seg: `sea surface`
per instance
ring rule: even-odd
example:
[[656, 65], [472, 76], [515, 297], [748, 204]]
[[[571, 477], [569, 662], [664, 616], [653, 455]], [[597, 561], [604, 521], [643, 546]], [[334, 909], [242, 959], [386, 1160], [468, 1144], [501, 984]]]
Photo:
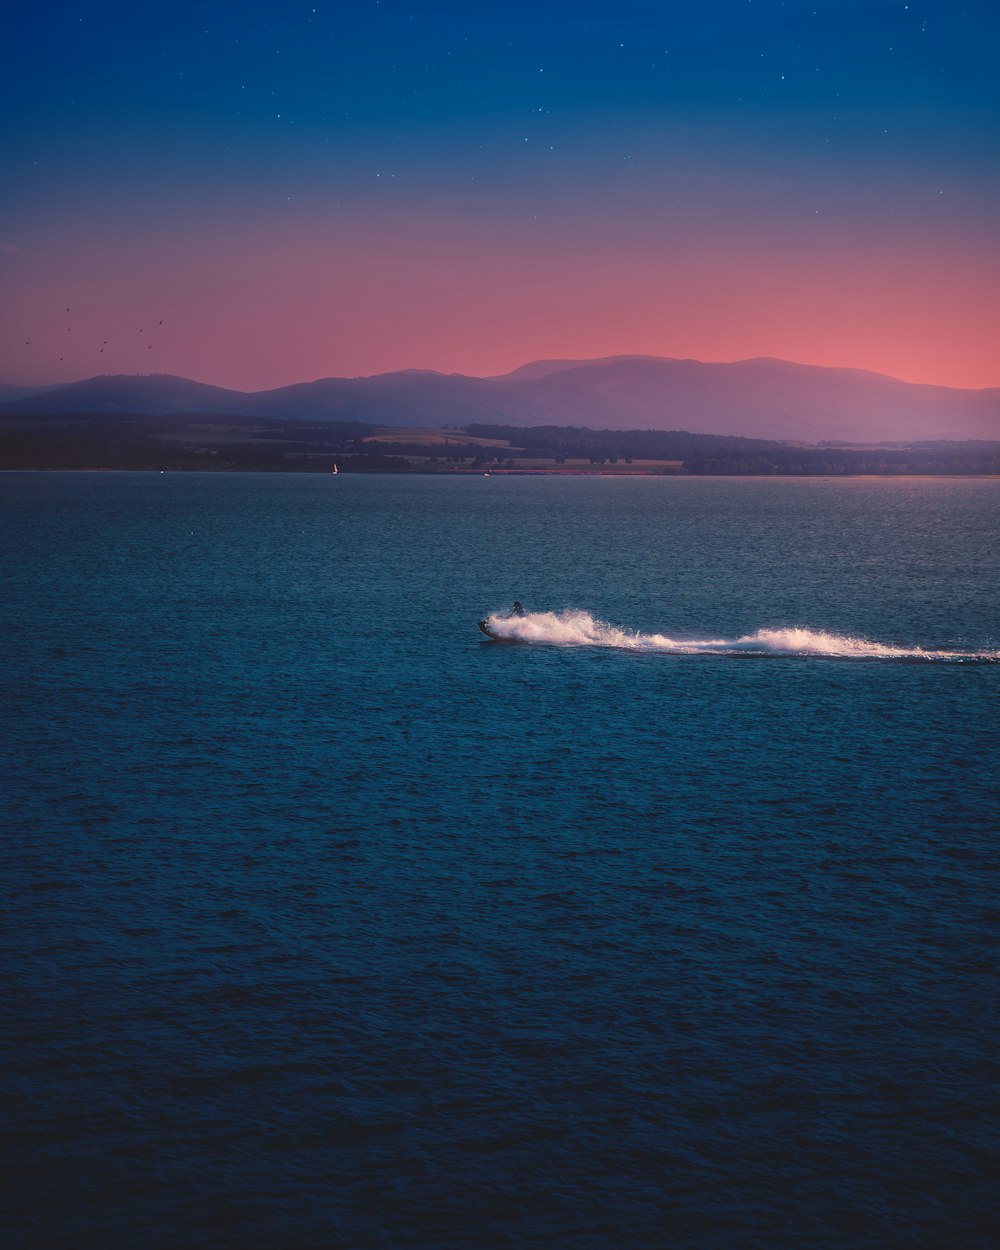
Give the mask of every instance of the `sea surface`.
[[[0, 475], [3, 635], [0, 1028], [5, 1246], [38, 1250], [246, 1248], [643, 1250], [968, 1249], [996, 1245], [996, 989], [1000, 611], [1000, 481], [926, 479], [786, 480], [51, 473]], [[483, 617], [508, 641], [489, 642], [476, 628]]]

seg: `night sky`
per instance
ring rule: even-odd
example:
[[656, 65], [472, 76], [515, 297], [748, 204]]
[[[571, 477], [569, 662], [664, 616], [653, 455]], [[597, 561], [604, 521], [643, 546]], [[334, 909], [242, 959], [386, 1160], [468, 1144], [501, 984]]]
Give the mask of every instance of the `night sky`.
[[413, 367], [498, 374], [531, 359], [641, 353], [725, 361], [763, 355], [876, 370], [911, 380], [974, 387], [1000, 385], [1000, 8], [995, 1], [952, 5], [876, 0], [754, 0], [455, 3], [179, 3], [157, 6], [118, 3], [18, 5], [6, 16], [0, 221], [0, 381], [35, 385], [115, 372], [167, 372], [243, 389]]

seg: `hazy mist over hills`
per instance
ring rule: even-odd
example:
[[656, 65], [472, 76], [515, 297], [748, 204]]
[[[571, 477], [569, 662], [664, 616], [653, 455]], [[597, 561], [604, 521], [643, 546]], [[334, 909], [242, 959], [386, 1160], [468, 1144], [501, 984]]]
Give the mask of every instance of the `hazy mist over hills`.
[[623, 356], [584, 361], [556, 360], [531, 362], [502, 377], [487, 378], [414, 370], [357, 378], [327, 378], [255, 393], [233, 391], [169, 375], [103, 376], [31, 392], [24, 388], [0, 387], [0, 411], [45, 414], [60, 412], [129, 413], [154, 416], [194, 412], [304, 420], [351, 420], [397, 426], [429, 426], [498, 423], [521, 426], [570, 425], [601, 429], [671, 429], [813, 443], [823, 440], [874, 442], [928, 439], [986, 439], [1000, 437], [1000, 388], [976, 391], [916, 384], [865, 371], [804, 365], [768, 358], [722, 363], [642, 356]]

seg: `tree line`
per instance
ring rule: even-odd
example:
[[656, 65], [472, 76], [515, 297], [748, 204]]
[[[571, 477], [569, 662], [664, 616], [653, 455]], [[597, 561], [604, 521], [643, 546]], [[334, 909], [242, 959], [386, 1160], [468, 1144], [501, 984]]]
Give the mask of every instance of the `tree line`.
[[[158, 418], [129, 414], [100, 415], [70, 413], [43, 417], [11, 414], [0, 419], [0, 469], [121, 469], [225, 471], [239, 470], [329, 472], [335, 462], [345, 472], [428, 472], [491, 466], [517, 470], [519, 457], [551, 461], [556, 467], [570, 460], [625, 466], [637, 460], [681, 462], [667, 471], [695, 475], [1000, 475], [1000, 441], [955, 442], [928, 439], [903, 446], [842, 447], [829, 442], [813, 447], [724, 435], [697, 434], [685, 431], [600, 431], [577, 427], [544, 426], [523, 428], [479, 423], [446, 432], [448, 443], [409, 442], [403, 433], [396, 441], [374, 445], [365, 441], [381, 427], [354, 421], [308, 422], [192, 413]], [[467, 439], [490, 439], [504, 445], [488, 446]]]
[[832, 476], [865, 474], [1000, 474], [1000, 441], [950, 442], [943, 440], [917, 442], [900, 447], [844, 447], [829, 443], [811, 447], [736, 436], [691, 433], [687, 431], [599, 431], [578, 427], [541, 426], [524, 429], [500, 425], [477, 424], [467, 427], [469, 435], [515, 441], [524, 454], [537, 458], [598, 460], [610, 463], [633, 460], [682, 460], [682, 473], [701, 475], [809, 475]]

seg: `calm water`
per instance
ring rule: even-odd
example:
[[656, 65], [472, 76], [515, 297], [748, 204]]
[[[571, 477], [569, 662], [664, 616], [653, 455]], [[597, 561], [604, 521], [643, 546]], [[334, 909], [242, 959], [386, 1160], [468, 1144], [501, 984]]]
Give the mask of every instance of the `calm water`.
[[[991, 1039], [995, 1018], [997, 738], [1000, 634], [1000, 482], [121, 475], [2, 475], [4, 836], [1, 849], [5, 1233], [14, 1247], [556, 1248], [560, 1250], [991, 1246]], [[489, 644], [474, 623], [520, 598], [528, 611], [529, 645]]]

